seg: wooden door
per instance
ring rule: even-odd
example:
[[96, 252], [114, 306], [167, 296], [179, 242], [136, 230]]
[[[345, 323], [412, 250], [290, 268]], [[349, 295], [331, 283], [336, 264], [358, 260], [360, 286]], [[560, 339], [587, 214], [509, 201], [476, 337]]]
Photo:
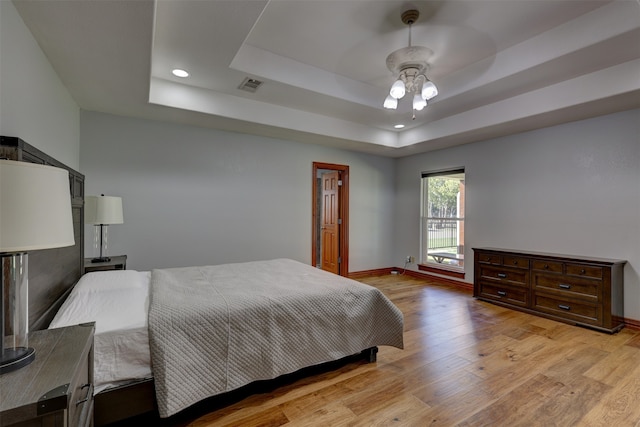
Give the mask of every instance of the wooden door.
[[321, 197], [321, 255], [321, 268], [332, 273], [339, 274], [339, 202], [339, 182], [340, 176], [338, 171], [333, 171], [322, 174], [321, 179], [322, 190]]

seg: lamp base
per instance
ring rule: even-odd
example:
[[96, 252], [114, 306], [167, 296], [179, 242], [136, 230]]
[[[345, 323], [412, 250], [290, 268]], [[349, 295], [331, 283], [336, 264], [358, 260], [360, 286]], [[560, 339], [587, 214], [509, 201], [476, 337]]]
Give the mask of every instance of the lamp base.
[[18, 347], [14, 348], [4, 349], [1, 360], [0, 367], [0, 374], [2, 374], [22, 368], [32, 362], [35, 358], [35, 349], [28, 347]]
[[111, 258], [107, 257], [102, 257], [100, 258], [93, 258], [91, 261], [91, 263], [98, 263], [107, 262], [111, 261]]

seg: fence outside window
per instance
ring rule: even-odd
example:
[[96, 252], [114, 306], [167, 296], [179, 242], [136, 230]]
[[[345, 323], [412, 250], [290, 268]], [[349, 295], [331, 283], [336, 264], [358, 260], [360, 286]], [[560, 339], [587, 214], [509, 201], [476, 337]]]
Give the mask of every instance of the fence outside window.
[[428, 218], [426, 221], [426, 228], [425, 233], [427, 236], [427, 262], [434, 262], [459, 266], [463, 266], [463, 257], [459, 256], [464, 253], [464, 246], [460, 241], [460, 233], [461, 225], [464, 220], [463, 218]]

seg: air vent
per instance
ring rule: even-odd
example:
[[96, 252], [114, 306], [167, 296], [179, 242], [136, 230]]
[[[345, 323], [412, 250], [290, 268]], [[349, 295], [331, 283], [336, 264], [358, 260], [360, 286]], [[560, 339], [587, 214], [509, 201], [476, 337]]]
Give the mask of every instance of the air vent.
[[238, 88], [245, 91], [253, 93], [257, 91], [257, 90], [263, 83], [263, 82], [252, 78], [246, 77], [243, 81]]

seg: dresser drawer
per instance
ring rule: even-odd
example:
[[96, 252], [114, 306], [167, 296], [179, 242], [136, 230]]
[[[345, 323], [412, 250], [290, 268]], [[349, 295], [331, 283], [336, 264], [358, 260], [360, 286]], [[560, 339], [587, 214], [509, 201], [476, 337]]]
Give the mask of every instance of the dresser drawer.
[[487, 279], [493, 281], [500, 281], [503, 285], [528, 286], [529, 271], [512, 268], [499, 267], [495, 266], [480, 266], [480, 279]]
[[505, 255], [504, 257], [503, 255], [503, 265], [506, 266], [515, 267], [513, 268], [529, 269], [530, 260], [527, 258], [520, 257], [514, 256], [509, 256]]
[[592, 304], [585, 302], [577, 302], [574, 300], [568, 300], [534, 292], [533, 297], [533, 307], [538, 311], [558, 316], [567, 319], [598, 326], [602, 326], [603, 310], [601, 304]]
[[480, 253], [478, 257], [478, 259], [479, 263], [486, 264], [498, 265], [502, 265], [503, 261], [503, 259], [502, 255], [497, 254], [485, 253]]
[[569, 275], [574, 276], [591, 278], [601, 280], [603, 276], [603, 271], [602, 267], [580, 264], [566, 263], [566, 274]]
[[533, 259], [532, 262], [532, 269], [537, 270], [556, 273], [563, 273], [563, 262], [558, 262], [547, 260], [541, 260]]
[[517, 287], [501, 286], [496, 284], [481, 282], [480, 285], [480, 296], [498, 301], [500, 301], [514, 305], [526, 307], [528, 306], [528, 292], [525, 288]]
[[601, 282], [588, 279], [551, 274], [538, 273], [534, 272], [532, 275], [532, 287], [534, 291], [540, 291], [554, 294], [562, 296], [566, 298], [577, 298], [593, 302], [597, 302], [601, 299], [602, 291]]

